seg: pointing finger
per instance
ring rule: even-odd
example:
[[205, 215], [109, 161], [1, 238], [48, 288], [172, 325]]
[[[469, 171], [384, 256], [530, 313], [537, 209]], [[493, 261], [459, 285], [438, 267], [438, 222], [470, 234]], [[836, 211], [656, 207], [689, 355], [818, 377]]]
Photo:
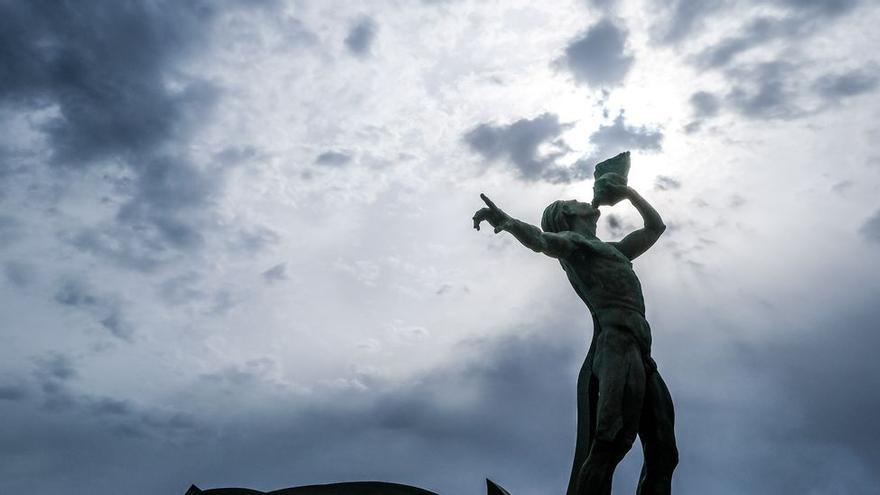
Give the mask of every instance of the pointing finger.
[[492, 209], [495, 210], [499, 209], [497, 207], [485, 194], [481, 193], [480, 195], [481, 199]]

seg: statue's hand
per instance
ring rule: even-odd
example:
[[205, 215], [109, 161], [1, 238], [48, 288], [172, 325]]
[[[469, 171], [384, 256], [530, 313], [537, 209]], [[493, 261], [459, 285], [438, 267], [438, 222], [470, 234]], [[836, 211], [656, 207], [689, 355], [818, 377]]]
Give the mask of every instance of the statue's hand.
[[631, 190], [630, 186], [610, 183], [606, 185], [606, 187], [611, 197], [618, 199], [616, 200], [627, 198]]
[[496, 234], [501, 231], [503, 225], [510, 217], [496, 206], [486, 195], [481, 193], [480, 197], [485, 202], [487, 206], [477, 211], [473, 217], [474, 227], [476, 230], [480, 231], [480, 223], [485, 220], [491, 225], [492, 225]]
[[630, 197], [631, 190], [626, 184], [624, 178], [615, 173], [608, 173], [594, 181], [594, 197], [592, 202], [595, 208], [601, 205], [614, 205], [623, 199]]

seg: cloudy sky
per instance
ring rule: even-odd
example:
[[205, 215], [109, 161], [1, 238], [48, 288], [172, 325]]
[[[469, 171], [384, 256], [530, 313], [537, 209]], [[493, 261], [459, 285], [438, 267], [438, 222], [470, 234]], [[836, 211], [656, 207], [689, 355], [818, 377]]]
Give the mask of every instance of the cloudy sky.
[[[262, 489], [354, 479], [396, 480], [450, 495], [481, 493], [487, 475], [517, 495], [564, 493], [575, 439], [574, 382], [591, 335], [591, 321], [557, 263], [521, 247], [508, 235], [473, 231], [470, 219], [484, 191], [512, 216], [537, 224], [543, 207], [557, 198], [590, 200], [592, 164], [621, 151], [632, 150], [631, 184], [657, 207], [670, 229], [635, 265], [645, 289], [656, 357], [676, 404], [681, 463], [674, 482], [678, 494], [870, 494], [880, 485], [880, 359], [880, 58], [880, 6], [869, 0], [579, 0], [549, 2], [437, 0], [311, 1], [0, 1], [0, 493], [182, 494], [193, 481], [204, 488], [235, 485]], [[634, 208], [623, 203], [602, 212], [599, 237], [615, 240], [640, 223]], [[636, 446], [617, 472], [616, 492], [633, 492], [642, 453]]]

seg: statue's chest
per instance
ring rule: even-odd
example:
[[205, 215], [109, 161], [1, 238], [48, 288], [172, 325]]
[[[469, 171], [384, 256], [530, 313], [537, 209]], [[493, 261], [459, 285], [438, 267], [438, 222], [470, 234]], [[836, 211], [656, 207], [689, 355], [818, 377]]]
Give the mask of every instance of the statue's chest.
[[628, 299], [641, 295], [641, 287], [629, 261], [624, 261], [616, 258], [594, 257], [585, 256], [576, 261], [577, 273], [583, 288], [588, 294], [605, 298], [612, 297]]

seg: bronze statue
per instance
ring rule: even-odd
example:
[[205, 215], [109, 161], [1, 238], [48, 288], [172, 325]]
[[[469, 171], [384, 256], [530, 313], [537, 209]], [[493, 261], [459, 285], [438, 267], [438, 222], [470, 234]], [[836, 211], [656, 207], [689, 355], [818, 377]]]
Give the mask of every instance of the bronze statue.
[[[673, 428], [674, 417], [672, 400], [650, 354], [651, 340], [640, 284], [630, 262], [651, 247], [665, 230], [663, 221], [651, 205], [626, 184], [630, 161], [629, 151], [595, 165], [594, 199], [591, 204], [572, 200], [554, 202], [544, 210], [540, 229], [511, 217], [498, 208], [487, 196], [480, 194], [487, 206], [477, 211], [472, 220], [476, 230], [484, 220], [493, 225], [495, 233], [507, 231], [532, 250], [558, 259], [576, 292], [587, 305], [593, 317], [594, 329], [589, 351], [578, 378], [577, 393], [577, 435], [574, 459], [567, 495], [610, 495], [614, 469], [631, 447], [637, 435], [642, 441], [645, 457], [637, 491], [639, 495], [670, 494], [672, 474], [678, 460]], [[437, 495], [421, 488], [385, 482], [349, 482], [288, 488], [266, 493], [274, 495]], [[618, 242], [603, 242], [595, 236], [600, 206], [615, 204], [628, 198], [644, 218], [644, 226]], [[233, 488], [205, 490], [192, 486], [186, 494], [247, 495], [265, 493], [249, 489]], [[487, 479], [487, 495], [510, 495], [503, 488]]]
[[[574, 289], [590, 310], [594, 325], [592, 342], [578, 378], [577, 393], [577, 437], [568, 495], [610, 495], [614, 469], [631, 447], [637, 435], [643, 444], [644, 462], [637, 490], [638, 495], [670, 494], [673, 471], [679, 461], [673, 426], [674, 415], [671, 397], [651, 355], [651, 335], [645, 312], [642, 289], [630, 262], [653, 246], [665, 229], [662, 219], [653, 207], [626, 183], [630, 162], [629, 151], [595, 165], [594, 199], [589, 203], [572, 200], [554, 202], [545, 209], [541, 221], [541, 229], [511, 217], [498, 208], [487, 196], [480, 194], [487, 206], [477, 211], [473, 218], [474, 228], [479, 230], [482, 221], [488, 221], [496, 233], [507, 231], [528, 248], [558, 259]], [[595, 237], [600, 206], [615, 204], [628, 198], [644, 219], [644, 227], [631, 233], [618, 242], [604, 242]]]

